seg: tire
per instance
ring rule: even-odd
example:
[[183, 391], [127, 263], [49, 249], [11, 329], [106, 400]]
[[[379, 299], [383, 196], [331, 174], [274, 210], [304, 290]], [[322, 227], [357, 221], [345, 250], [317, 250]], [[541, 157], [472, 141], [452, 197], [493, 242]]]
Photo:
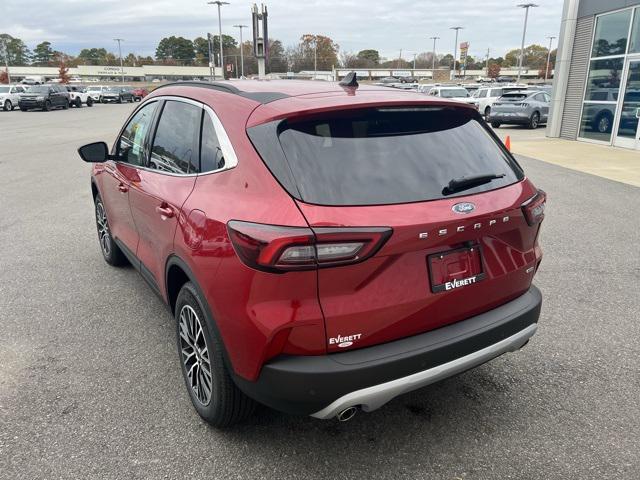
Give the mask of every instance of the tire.
[[20, 107], [20, 110], [23, 112], [27, 112], [28, 110], [28, 109], [24, 107]]
[[[255, 409], [256, 403], [239, 390], [228, 373], [224, 360], [223, 345], [211, 320], [204, 313], [204, 301], [200, 297], [196, 288], [191, 282], [187, 282], [179, 292], [176, 303], [175, 312], [177, 344], [181, 367], [186, 387], [194, 407], [200, 416], [211, 425], [219, 428], [233, 425], [251, 416]], [[211, 387], [208, 393], [206, 387], [208, 381]], [[207, 362], [209, 367], [209, 375], [207, 376]]]
[[100, 97], [99, 102], [103, 104], [107, 103], [106, 102], [103, 97]]
[[530, 120], [528, 126], [529, 129], [537, 129], [539, 125], [540, 121], [540, 115], [538, 112], [534, 112], [530, 118]]
[[501, 124], [500, 122], [494, 122], [496, 121], [492, 122], [491, 121], [491, 126], [494, 128], [500, 128]]
[[3, 108], [4, 111], [12, 111], [14, 107], [13, 106], [10, 100], [6, 100], [4, 103]]
[[69, 109], [70, 105], [70, 103], [68, 99], [65, 99], [65, 101], [62, 106], [62, 109], [65, 110]]
[[52, 105], [50, 100], [46, 100], [43, 107], [43, 111], [51, 111]]
[[602, 114], [597, 117], [593, 124], [593, 130], [594, 130], [600, 133], [608, 133], [611, 131], [613, 123], [612, 118], [609, 114]]
[[117, 103], [119, 104], [123, 103], [122, 101], [122, 97], [118, 97]]
[[75, 101], [75, 107], [77, 108], [81, 108], [82, 106], [82, 101], [80, 97], [77, 97]]
[[127, 259], [114, 241], [111, 235], [104, 205], [99, 194], [95, 198], [94, 202], [95, 206], [96, 225], [98, 233], [98, 237], [101, 251], [104, 259], [109, 265], [116, 266], [121, 266], [127, 264]]
[[92, 107], [94, 102], [93, 101], [92, 97], [88, 97], [86, 103], [87, 107]]
[[491, 107], [489, 106], [487, 106], [484, 111], [485, 121], [489, 122], [489, 119], [491, 111]]

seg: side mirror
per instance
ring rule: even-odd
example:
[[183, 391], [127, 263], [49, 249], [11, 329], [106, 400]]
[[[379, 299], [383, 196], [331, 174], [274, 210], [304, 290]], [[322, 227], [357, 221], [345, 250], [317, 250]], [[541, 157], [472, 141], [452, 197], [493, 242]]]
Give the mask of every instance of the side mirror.
[[105, 142], [95, 142], [83, 146], [78, 149], [79, 156], [86, 162], [91, 163], [99, 163], [107, 161], [110, 158], [107, 145]]

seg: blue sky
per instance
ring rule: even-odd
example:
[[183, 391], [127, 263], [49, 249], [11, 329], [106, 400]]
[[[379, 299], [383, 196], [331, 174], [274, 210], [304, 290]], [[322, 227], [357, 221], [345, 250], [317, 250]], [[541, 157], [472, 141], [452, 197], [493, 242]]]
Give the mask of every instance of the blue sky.
[[[441, 53], [452, 53], [455, 37], [449, 26], [459, 25], [465, 27], [460, 36], [460, 41], [470, 41], [472, 56], [484, 56], [488, 47], [494, 56], [520, 46], [524, 15], [524, 11], [516, 6], [520, 0], [459, 0], [455, 1], [411, 0], [362, 1], [346, 0], [300, 1], [268, 0], [270, 37], [282, 40], [285, 46], [293, 44], [305, 33], [328, 35], [340, 45], [341, 51], [355, 52], [367, 48], [376, 48], [384, 57], [397, 58], [402, 47], [403, 58], [411, 59], [413, 54], [432, 50], [431, 36], [440, 36], [437, 49]], [[43, 39], [52, 42], [53, 48], [73, 54], [86, 47], [103, 47], [115, 52], [117, 48], [112, 39], [116, 37], [124, 38], [123, 53], [153, 54], [158, 41], [164, 36], [177, 35], [192, 39], [204, 35], [206, 31], [217, 32], [217, 9], [202, 0], [153, 0], [54, 0], [2, 0], [0, 7], [0, 31], [22, 38], [32, 48]], [[549, 35], [558, 36], [563, 0], [539, 0], [539, 7], [531, 10], [526, 43], [547, 44]], [[251, 24], [250, 2], [229, 0], [231, 4], [223, 7], [223, 33], [239, 37], [234, 24]], [[244, 39], [250, 38], [250, 30], [244, 29]]]

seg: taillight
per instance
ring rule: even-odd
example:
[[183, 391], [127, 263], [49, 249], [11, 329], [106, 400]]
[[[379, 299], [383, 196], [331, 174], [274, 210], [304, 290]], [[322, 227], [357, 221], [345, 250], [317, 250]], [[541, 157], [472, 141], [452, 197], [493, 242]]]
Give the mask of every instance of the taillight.
[[275, 226], [232, 220], [227, 225], [230, 238], [236, 252], [245, 265], [260, 270], [274, 272], [297, 270], [305, 270], [357, 263], [365, 260], [375, 254], [391, 235], [393, 229], [385, 227], [359, 228], [344, 228], [322, 227], [315, 228]]
[[534, 196], [522, 204], [522, 210], [528, 224], [531, 226], [538, 224], [544, 219], [544, 214], [546, 203], [546, 193], [539, 189]]

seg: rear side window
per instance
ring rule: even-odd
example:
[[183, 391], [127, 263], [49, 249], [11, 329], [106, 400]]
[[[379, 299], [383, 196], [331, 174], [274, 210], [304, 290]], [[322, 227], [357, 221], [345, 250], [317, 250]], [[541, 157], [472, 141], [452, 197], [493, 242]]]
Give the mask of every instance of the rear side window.
[[200, 107], [184, 102], [170, 100], [165, 102], [157, 127], [151, 151], [150, 167], [159, 170], [172, 173], [183, 174], [197, 173], [199, 169], [199, 137], [202, 111]]
[[220, 143], [211, 118], [206, 112], [204, 112], [202, 125], [201, 156], [201, 173], [222, 169], [225, 165], [225, 159], [221, 148]]
[[488, 91], [486, 90], [480, 90], [477, 96], [479, 98], [486, 98], [487, 96]]
[[[477, 193], [509, 185], [521, 179], [522, 173], [519, 167], [497, 143], [481, 122], [476, 112], [467, 108], [431, 107], [427, 108], [386, 108], [340, 113], [333, 117], [290, 123], [282, 122], [278, 131], [284, 158], [278, 159], [274, 149], [267, 145], [259, 126], [249, 130], [250, 136], [272, 172], [290, 193], [308, 203], [327, 205], [371, 205], [405, 203], [445, 198], [446, 187], [451, 180], [469, 176], [504, 173], [504, 177], [446, 197]], [[286, 161], [290, 169], [282, 168], [278, 161]]]

